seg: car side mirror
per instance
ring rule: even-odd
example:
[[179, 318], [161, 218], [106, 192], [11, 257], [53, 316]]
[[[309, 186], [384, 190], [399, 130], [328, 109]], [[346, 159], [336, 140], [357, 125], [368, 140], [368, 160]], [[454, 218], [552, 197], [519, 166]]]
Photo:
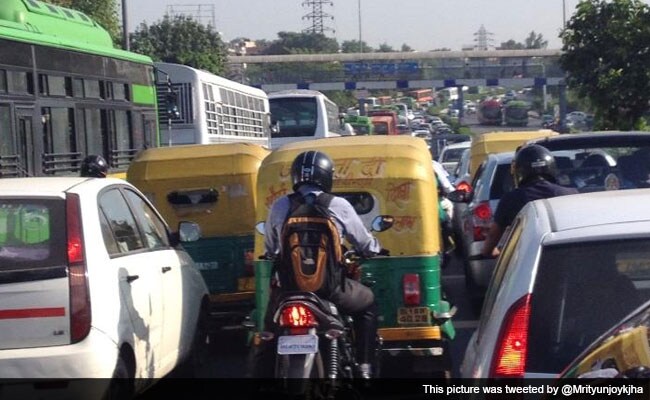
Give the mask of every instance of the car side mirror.
[[179, 236], [179, 242], [191, 242], [198, 241], [201, 237], [201, 231], [200, 227], [197, 223], [188, 221], [181, 221], [179, 224], [179, 230], [178, 228]]
[[463, 203], [467, 203], [471, 201], [472, 196], [472, 192], [470, 192], [462, 190], [455, 190], [447, 195], [447, 197], [450, 201], [454, 202]]
[[382, 232], [392, 227], [394, 222], [394, 217], [389, 215], [379, 215], [372, 220], [371, 227], [372, 232]]
[[265, 223], [263, 220], [262, 222], [258, 222], [255, 226], [255, 229], [259, 234], [264, 235], [265, 235]]

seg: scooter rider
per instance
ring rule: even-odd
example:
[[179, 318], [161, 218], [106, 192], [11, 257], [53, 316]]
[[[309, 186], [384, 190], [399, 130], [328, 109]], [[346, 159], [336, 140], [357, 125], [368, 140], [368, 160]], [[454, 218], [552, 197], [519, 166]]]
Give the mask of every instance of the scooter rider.
[[80, 177], [92, 177], [105, 178], [108, 173], [108, 164], [102, 156], [98, 155], [89, 155], [83, 159], [81, 166]]
[[498, 257], [500, 250], [496, 247], [499, 242], [504, 231], [514, 220], [519, 211], [530, 201], [558, 196], [578, 193], [577, 189], [561, 186], [556, 183], [557, 169], [555, 159], [551, 152], [541, 145], [533, 144], [522, 147], [516, 152], [512, 168], [514, 180], [517, 187], [513, 190], [503, 195], [500, 200], [494, 215], [494, 219], [490, 226], [482, 251], [483, 257]]
[[[336, 304], [340, 311], [353, 317], [357, 349], [357, 360], [360, 366], [359, 371], [360, 378], [371, 378], [371, 365], [377, 332], [377, 305], [372, 290], [358, 281], [351, 279], [344, 279], [345, 288], [337, 287], [328, 300]], [[291, 174], [294, 191], [306, 196], [311, 194], [317, 196], [322, 192], [331, 193], [334, 170], [334, 163], [325, 153], [318, 151], [308, 151], [298, 155], [292, 163]], [[377, 240], [365, 227], [353, 207], [347, 200], [335, 196], [330, 203], [328, 211], [332, 217], [340, 235], [348, 241], [361, 256], [368, 257], [385, 253]], [[283, 225], [290, 208], [289, 196], [283, 196], [273, 203], [265, 225], [264, 247], [267, 255], [279, 255]], [[269, 325], [272, 312], [276, 307], [273, 299], [281, 288], [276, 286], [272, 292], [264, 324]]]

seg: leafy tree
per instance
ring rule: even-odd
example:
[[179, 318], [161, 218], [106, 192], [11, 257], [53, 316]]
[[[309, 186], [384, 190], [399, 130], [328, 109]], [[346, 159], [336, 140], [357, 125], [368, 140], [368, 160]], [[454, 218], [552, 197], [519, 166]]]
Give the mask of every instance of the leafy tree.
[[393, 52], [395, 51], [391, 46], [386, 43], [382, 43], [377, 50], [377, 52], [382, 52], [386, 53], [389, 52]]
[[548, 41], [544, 39], [541, 33], [537, 34], [533, 30], [525, 40], [525, 49], [545, 49], [548, 45]]
[[512, 39], [511, 39], [506, 42], [502, 42], [500, 46], [501, 51], [502, 50], [517, 50], [524, 49], [525, 45]]
[[560, 36], [563, 41], [563, 53], [558, 61], [567, 74], [567, 84], [582, 98], [587, 98], [594, 108], [599, 129], [641, 129], [643, 122], [642, 116], [647, 111], [650, 98], [650, 74], [647, 69], [650, 64], [650, 8], [641, 0], [583, 0], [578, 5], [575, 13]]
[[195, 68], [206, 70], [218, 75], [222, 75], [225, 69], [226, 53], [225, 47], [218, 33], [214, 31], [211, 26], [206, 26], [187, 16], [180, 15], [173, 18], [166, 16], [159, 22], [148, 26], [143, 22], [130, 38], [132, 51], [147, 55], [155, 60], [188, 65]]
[[337, 53], [339, 49], [338, 42], [334, 39], [329, 38], [320, 33], [307, 33], [285, 32], [278, 32], [279, 39], [272, 42], [263, 53], [269, 55], [302, 54], [321, 53]]
[[347, 41], [343, 41], [341, 45], [341, 51], [344, 53], [359, 53], [361, 48], [363, 53], [369, 53], [374, 51], [372, 47], [368, 45], [365, 41], [361, 41], [361, 47], [359, 44], [359, 40], [349, 40]]
[[415, 50], [410, 47], [410, 46], [405, 43], [401, 45], [401, 52], [411, 52]]
[[76, 10], [83, 12], [96, 21], [101, 26], [108, 31], [115, 44], [120, 43], [122, 35], [117, 9], [117, 3], [113, 0], [45, 0], [45, 2]]

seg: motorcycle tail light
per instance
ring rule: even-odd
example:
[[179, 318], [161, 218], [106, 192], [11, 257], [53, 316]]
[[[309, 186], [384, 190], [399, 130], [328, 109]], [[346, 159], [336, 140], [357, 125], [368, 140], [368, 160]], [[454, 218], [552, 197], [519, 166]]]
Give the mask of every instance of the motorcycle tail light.
[[318, 323], [314, 314], [308, 307], [301, 305], [288, 305], [281, 310], [280, 319], [280, 326], [284, 327], [299, 328], [316, 327]]
[[403, 279], [403, 293], [404, 305], [409, 306], [415, 306], [419, 305], [421, 300], [420, 285], [420, 279], [419, 274], [404, 274]]
[[456, 190], [462, 191], [468, 193], [472, 190], [470, 189], [472, 189], [470, 184], [464, 181], [462, 181], [456, 185]]

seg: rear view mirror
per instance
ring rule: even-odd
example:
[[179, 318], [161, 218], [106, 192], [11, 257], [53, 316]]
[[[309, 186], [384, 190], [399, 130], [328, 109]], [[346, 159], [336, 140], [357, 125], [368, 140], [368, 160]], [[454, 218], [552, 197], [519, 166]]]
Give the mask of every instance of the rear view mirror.
[[258, 222], [255, 226], [256, 231], [260, 234], [263, 235], [265, 235], [265, 223], [263, 220], [262, 222]]
[[179, 224], [179, 238], [180, 242], [193, 242], [199, 240], [201, 237], [201, 231], [200, 226], [196, 223], [188, 221], [181, 221]]
[[381, 215], [374, 218], [371, 224], [371, 230], [375, 232], [382, 232], [392, 227], [394, 222], [394, 217], [389, 215]]
[[453, 202], [466, 203], [471, 201], [472, 196], [472, 192], [469, 192], [461, 190], [456, 190], [446, 195], [449, 200]]

